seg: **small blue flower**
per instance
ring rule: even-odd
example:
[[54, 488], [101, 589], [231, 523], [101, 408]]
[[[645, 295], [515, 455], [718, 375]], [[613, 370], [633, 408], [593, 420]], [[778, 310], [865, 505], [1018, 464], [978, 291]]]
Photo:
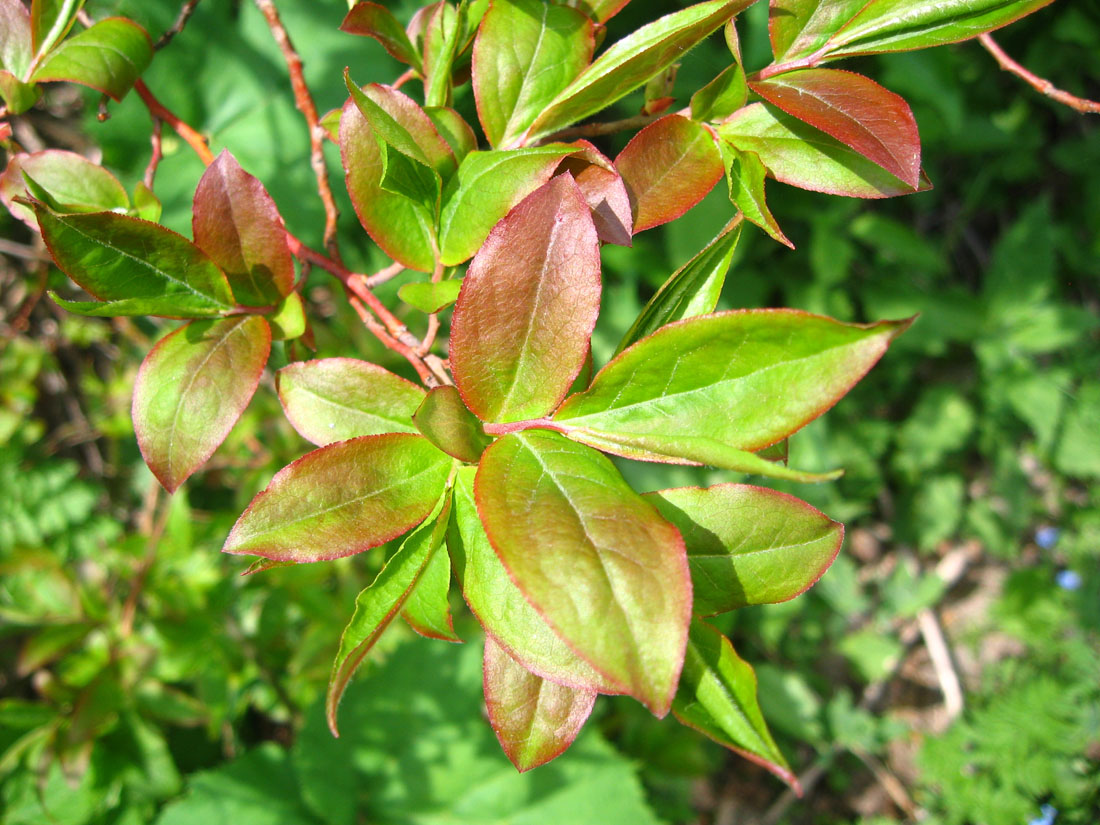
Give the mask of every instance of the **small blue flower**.
[[1061, 588], [1068, 591], [1075, 591], [1080, 589], [1082, 585], [1082, 577], [1075, 571], [1066, 569], [1058, 572], [1056, 576], [1056, 584]]
[[1029, 821], [1027, 825], [1054, 825], [1059, 811], [1051, 805], [1045, 804], [1040, 807], [1040, 816]]
[[1051, 526], [1044, 526], [1035, 531], [1035, 542], [1043, 549], [1050, 549], [1058, 542], [1061, 532], [1059, 528]]

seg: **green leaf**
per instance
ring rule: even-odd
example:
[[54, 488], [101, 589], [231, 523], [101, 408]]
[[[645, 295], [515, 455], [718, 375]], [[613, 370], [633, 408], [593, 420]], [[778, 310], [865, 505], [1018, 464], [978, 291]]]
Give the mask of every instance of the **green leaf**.
[[66, 40], [53, 50], [45, 60], [41, 62], [31, 78], [34, 82], [69, 81], [88, 86], [117, 100], [121, 99], [150, 64], [153, 54], [152, 42], [144, 29], [127, 18], [115, 17], [100, 21], [88, 29]]
[[288, 420], [304, 438], [320, 446], [361, 436], [391, 433], [417, 433], [412, 417], [425, 398], [424, 391], [410, 382], [374, 364], [350, 358], [330, 358], [290, 364], [276, 373], [276, 388]]
[[769, 30], [773, 53], [777, 62], [781, 60], [791, 60], [811, 54], [823, 46], [830, 36], [842, 27], [867, 4], [867, 0], [770, 0]]
[[455, 266], [466, 261], [478, 251], [492, 228], [522, 200], [549, 180], [560, 160], [576, 150], [561, 144], [551, 144], [546, 146], [489, 152], [477, 151], [469, 153], [445, 188], [439, 228], [441, 262], [448, 266]]
[[1083, 479], [1100, 479], [1100, 400], [1100, 383], [1086, 380], [1069, 400], [1059, 442], [1054, 455], [1055, 466], [1062, 472], [1071, 477]]
[[303, 299], [299, 293], [291, 292], [281, 301], [277, 304], [273, 312], [266, 316], [271, 327], [274, 340], [292, 340], [303, 336], [308, 328]]
[[299, 563], [330, 560], [362, 552], [395, 538], [424, 520], [440, 497], [453, 462], [422, 437], [405, 434], [388, 434], [356, 438], [319, 448], [279, 471], [265, 490], [258, 494], [236, 523], [223, 548], [225, 553], [258, 555], [269, 559]]
[[29, 176], [33, 182], [46, 191], [62, 212], [69, 213], [126, 210], [131, 205], [125, 189], [115, 176], [102, 167], [75, 153], [61, 150], [46, 150], [38, 153], [13, 155], [0, 179], [0, 199], [15, 216], [33, 228], [38, 227], [32, 209], [13, 200], [17, 197], [25, 198], [34, 194], [29, 192], [23, 175]]
[[195, 193], [193, 205], [193, 235], [195, 243], [223, 270], [238, 301], [247, 306], [277, 305], [293, 288], [295, 272], [284, 225], [274, 202], [260, 181], [243, 170], [227, 149], [223, 151], [202, 176]]
[[476, 467], [461, 467], [457, 474], [454, 490], [455, 517], [447, 540], [455, 571], [468, 606], [483, 628], [526, 669], [548, 680], [582, 690], [595, 690], [601, 693], [621, 693], [625, 690], [598, 673], [565, 644], [531, 605], [510, 577], [486, 536], [474, 498]]
[[624, 686], [656, 715], [663, 716], [668, 711], [680, 672], [691, 607], [690, 583], [680, 534], [626, 484], [612, 463], [602, 455], [550, 431], [530, 430], [502, 437], [484, 453], [476, 478], [477, 505], [493, 548], [524, 595], [563, 639], [596, 669]]
[[594, 29], [592, 21], [574, 9], [538, 0], [495, 0], [483, 19], [473, 50], [473, 86], [479, 118], [492, 147], [511, 144], [520, 137], [547, 105], [590, 63], [594, 48]]
[[32, 37], [32, 47], [35, 54], [45, 54], [68, 33], [74, 22], [77, 14], [83, 5], [83, 0], [31, 0], [30, 21]]
[[490, 723], [509, 760], [522, 772], [538, 767], [552, 760], [568, 749], [589, 717], [597, 695], [594, 691], [581, 691], [555, 684], [527, 671], [490, 637], [486, 637], [483, 662], [485, 703]]
[[444, 106], [450, 104], [452, 91], [452, 73], [465, 26], [465, 19], [468, 0], [461, 0], [457, 9], [448, 2], [440, 2], [434, 5], [426, 23], [423, 36], [424, 96], [425, 104], [429, 106]]
[[49, 297], [68, 312], [89, 317], [108, 317], [151, 316], [179, 319], [207, 319], [223, 315], [224, 311], [212, 311], [208, 306], [174, 296], [125, 299], [104, 301], [72, 301], [64, 299], [49, 290]]
[[34, 48], [31, 17], [26, 7], [21, 0], [0, 0], [0, 69], [8, 71], [14, 80], [24, 77], [33, 58]]
[[527, 142], [546, 135], [587, 117], [607, 107], [681, 59], [685, 53], [739, 12], [751, 4], [754, 0], [712, 0], [690, 6], [644, 26], [614, 45], [601, 55], [549, 104], [530, 128], [527, 135]]
[[509, 422], [541, 417], [552, 411], [562, 400], [582, 366], [599, 310], [600, 290], [600, 261], [597, 235], [589, 209], [572, 177], [562, 174], [530, 195], [496, 226], [468, 269], [454, 312], [450, 342], [450, 361], [457, 386], [467, 406], [483, 420]]
[[478, 139], [472, 128], [455, 109], [444, 107], [426, 107], [424, 110], [434, 125], [437, 131], [450, 147], [454, 155], [456, 163], [461, 163], [466, 156], [477, 149]]
[[435, 282], [413, 282], [402, 285], [398, 291], [398, 297], [404, 302], [425, 313], [432, 314], [439, 312], [453, 304], [458, 298], [462, 283], [460, 279]]
[[22, 114], [34, 106], [41, 97], [42, 93], [41, 87], [35, 84], [22, 83], [15, 74], [6, 70], [0, 70], [0, 95], [8, 109], [8, 113], [14, 115]]
[[135, 184], [133, 196], [133, 207], [132, 214], [141, 219], [155, 223], [159, 222], [163, 210], [161, 202], [154, 192], [143, 181], [139, 181]]
[[449, 604], [449, 597], [451, 578], [450, 556], [446, 550], [437, 548], [431, 555], [403, 606], [402, 617], [416, 632], [424, 637], [456, 643], [462, 642], [455, 632]]
[[750, 605], [784, 602], [802, 593], [822, 576], [842, 547], [844, 527], [801, 500], [772, 490], [740, 484], [723, 484], [704, 489], [695, 487], [658, 491], [644, 496], [682, 533], [692, 574], [695, 615], [714, 615]]
[[423, 70], [420, 57], [405, 31], [392, 12], [380, 4], [372, 2], [358, 2], [351, 8], [340, 26], [340, 30], [350, 34], [368, 36], [379, 42], [392, 57], [410, 66], [420, 75]]
[[891, 340], [908, 326], [909, 321], [892, 321], [869, 325], [846, 324], [795, 310], [746, 310], [713, 314], [669, 325], [621, 353], [599, 372], [586, 392], [570, 397], [554, 417], [564, 425], [614, 433], [708, 438], [740, 450], [759, 450], [791, 434], [835, 404], [884, 353]]
[[604, 23], [624, 8], [631, 0], [563, 0], [564, 5], [577, 8], [593, 20], [600, 23]]
[[15, 667], [15, 674], [21, 678], [26, 677], [43, 667], [54, 662], [68, 652], [82, 643], [95, 628], [93, 622], [79, 621], [53, 624], [38, 630], [28, 637], [20, 649], [18, 660]]
[[761, 228], [773, 239], [793, 249], [793, 245], [782, 231], [767, 205], [765, 197], [765, 182], [767, 170], [759, 156], [752, 152], [741, 152], [723, 140], [719, 146], [724, 162], [731, 201], [749, 221]]
[[741, 233], [741, 225], [726, 226], [704, 249], [672, 274], [645, 306], [632, 326], [618, 345], [615, 355], [669, 323], [712, 312], [716, 306]]
[[374, 581], [359, 593], [353, 615], [342, 635], [337, 655], [333, 665], [326, 694], [326, 716], [333, 735], [338, 737], [337, 710], [341, 698], [352, 676], [382, 633], [398, 614], [431, 556], [443, 542], [450, 514], [450, 495], [443, 494], [426, 520], [406, 538], [399, 549], [387, 562]]
[[798, 779], [792, 772], [769, 732], [758, 702], [756, 677], [751, 666], [737, 655], [728, 639], [707, 624], [695, 619], [692, 624], [679, 691], [673, 705], [673, 712], [680, 722], [703, 733], [713, 740], [770, 771], [801, 794]]
[[144, 359], [135, 383], [132, 414], [139, 447], [150, 469], [168, 492], [173, 492], [214, 453], [246, 408], [257, 387], [270, 351], [271, 333], [266, 320], [253, 314], [212, 321], [193, 321], [163, 338]]
[[413, 416], [413, 421], [420, 432], [437, 447], [453, 457], [468, 463], [477, 463], [491, 440], [485, 433], [481, 423], [465, 406], [457, 389], [452, 386], [440, 386], [429, 391], [423, 402]]
[[46, 245], [58, 267], [75, 282], [98, 299], [110, 301], [129, 299], [158, 299], [179, 310], [171, 314], [214, 316], [233, 309], [236, 304], [224, 274], [205, 254], [185, 238], [158, 225], [112, 212], [60, 215], [36, 203], [34, 208]]
[[718, 121], [724, 119], [746, 104], [748, 92], [744, 68], [738, 61], [724, 70], [713, 80], [693, 94], [690, 101], [691, 117], [697, 121]]

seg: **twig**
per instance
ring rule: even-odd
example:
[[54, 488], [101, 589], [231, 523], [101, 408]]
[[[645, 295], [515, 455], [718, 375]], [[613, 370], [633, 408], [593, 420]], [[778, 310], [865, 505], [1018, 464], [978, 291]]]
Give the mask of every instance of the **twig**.
[[158, 51], [166, 47], [177, 34], [181, 33], [198, 4], [200, 0], [186, 0], [182, 6], [176, 19], [172, 26], [163, 33], [154, 45], [154, 50]]
[[387, 347], [401, 354], [406, 358], [416, 371], [421, 380], [426, 386], [433, 387], [439, 384], [438, 380], [420, 356], [411, 348], [391, 336], [384, 326], [378, 322], [358, 297], [352, 294], [349, 289], [348, 299], [350, 304], [360, 317], [363, 324]]
[[311, 163], [317, 182], [318, 193], [323, 204], [325, 213], [324, 245], [330, 256], [339, 261], [336, 235], [338, 212], [329, 182], [323, 151], [325, 131], [321, 125], [316, 105], [305, 81], [302, 62], [291, 41], [272, 0], [253, 0], [264, 16], [270, 30], [283, 55], [288, 68], [297, 108], [302, 112], [308, 126], [311, 150]]
[[202, 135], [164, 106], [151, 92], [143, 81], [139, 79], [134, 83], [134, 88], [149, 110], [151, 115], [169, 124], [179, 135], [196, 153], [205, 165], [210, 165], [214, 160], [214, 156]]
[[899, 778], [884, 764], [874, 756], [860, 748], [852, 747], [851, 751], [871, 772], [882, 787], [901, 811], [911, 820], [915, 820], [919, 812], [917, 807]]
[[949, 720], [953, 720], [961, 714], [964, 708], [964, 696], [958, 674], [946, 639], [937, 617], [932, 609], [926, 608], [919, 612], [917, 618], [924, 644], [928, 651], [938, 680], [944, 696], [945, 706]]
[[163, 157], [162, 146], [162, 119], [152, 114], [152, 126], [151, 141], [152, 151], [150, 160], [146, 168], [143, 178], [144, 185], [152, 192], [156, 173], [159, 163]]
[[665, 115], [663, 113], [658, 115], [641, 115], [616, 121], [585, 124], [563, 129], [539, 139], [538, 143], [544, 143], [574, 140], [580, 138], [597, 137], [635, 129], [643, 127], [655, 121]]
[[48, 262], [51, 260], [45, 251], [37, 249], [31, 246], [22, 244], [2, 238], [0, 238], [0, 253], [6, 254], [27, 260]]
[[418, 76], [414, 69], [409, 69], [403, 73], [393, 82], [392, 87], [394, 89], [400, 89], [404, 84]]
[[994, 58], [1003, 70], [1016, 75], [1042, 94], [1060, 103], [1081, 113], [1100, 113], [1100, 102], [1079, 97], [1058, 88], [1048, 80], [1036, 75], [1009, 56], [996, 42], [990, 34], [986, 33], [979, 36], [980, 43]]
[[396, 262], [363, 279], [365, 286], [371, 289], [390, 280], [394, 277], [402, 272], [406, 268], [401, 264]]

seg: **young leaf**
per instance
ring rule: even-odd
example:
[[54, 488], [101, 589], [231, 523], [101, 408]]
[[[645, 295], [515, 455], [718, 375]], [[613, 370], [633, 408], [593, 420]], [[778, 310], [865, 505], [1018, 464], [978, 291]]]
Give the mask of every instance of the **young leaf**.
[[452, 71], [465, 28], [466, 2], [461, 2], [457, 10], [448, 2], [439, 2], [430, 7], [432, 11], [427, 18], [423, 35], [424, 99], [427, 106], [444, 106], [450, 104], [452, 91]]
[[530, 128], [527, 137], [528, 141], [544, 136], [589, 116], [607, 107], [681, 59], [685, 53], [755, 0], [711, 0], [690, 6], [644, 26], [614, 45], [598, 58], [549, 104]]
[[537, 0], [495, 0], [483, 19], [473, 50], [473, 86], [479, 118], [490, 144], [495, 147], [512, 144], [527, 129], [547, 104], [571, 82], [591, 61], [594, 45], [593, 23], [583, 14], [571, 8]]
[[487, 633], [526, 669], [548, 680], [577, 689], [619, 694], [627, 690], [597, 672], [566, 645], [526, 599], [509, 576], [486, 536], [474, 499], [476, 467], [461, 467], [457, 474], [454, 490], [455, 517], [447, 540], [456, 575], [469, 608]]
[[466, 156], [455, 175], [448, 183], [444, 192], [439, 229], [441, 262], [448, 266], [455, 266], [464, 262], [474, 255], [485, 241], [491, 229], [522, 200], [549, 180], [560, 160], [573, 152], [574, 148], [559, 144], [489, 152], [475, 151]]
[[129, 19], [117, 17], [105, 19], [61, 43], [40, 63], [31, 78], [32, 82], [69, 81], [88, 86], [117, 100], [121, 99], [150, 64], [153, 54], [152, 42], [144, 29]]
[[599, 23], [604, 23], [624, 8], [631, 0], [564, 0], [564, 5], [577, 8], [591, 19]]
[[669, 222], [681, 216], [706, 196], [723, 174], [722, 159], [711, 133], [703, 125], [679, 115], [669, 115], [647, 126], [634, 137], [615, 160], [615, 165], [624, 180], [633, 208], [635, 233]]
[[187, 316], [216, 316], [233, 309], [235, 301], [224, 274], [202, 251], [181, 236], [156, 224], [109, 212], [86, 214], [60, 215], [36, 203], [34, 208], [46, 245], [59, 268], [74, 281], [97, 299], [111, 301], [127, 299], [158, 299], [171, 310], [168, 314]]
[[436, 313], [450, 306], [457, 300], [462, 284], [462, 280], [446, 280], [437, 282], [416, 282], [404, 284], [398, 291], [398, 297], [407, 304], [428, 314]]
[[33, 107], [41, 97], [42, 93], [41, 87], [36, 84], [21, 82], [13, 72], [5, 70], [0, 70], [0, 96], [7, 108], [9, 114], [16, 115], [21, 114]]
[[228, 434], [252, 398], [270, 352], [271, 334], [267, 323], [261, 316], [247, 315], [212, 321], [193, 321], [163, 338], [144, 359], [135, 383], [132, 415], [139, 448], [152, 472], [169, 492], [173, 492], [212, 455]]
[[556, 174], [570, 173], [574, 178], [591, 210], [593, 221], [600, 241], [629, 247], [632, 243], [633, 215], [629, 196], [621, 176], [613, 163], [587, 141], [577, 141], [574, 145], [579, 147], [579, 152], [561, 161]]
[[827, 40], [867, 4], [867, 0], [770, 0], [769, 31], [775, 61], [787, 61], [812, 54], [825, 44]]
[[455, 633], [449, 603], [449, 594], [451, 578], [450, 556], [444, 548], [436, 548], [430, 557], [402, 608], [402, 618], [419, 634], [428, 638], [457, 643], [463, 642]]
[[298, 292], [291, 292], [280, 302], [276, 306], [273, 312], [266, 316], [272, 330], [273, 340], [292, 340], [305, 335], [309, 327], [302, 298]]
[[417, 433], [412, 417], [425, 397], [424, 390], [375, 364], [350, 358], [329, 358], [292, 363], [276, 373], [276, 388], [285, 413], [292, 426], [305, 438], [319, 447], [360, 436], [390, 433]]
[[456, 110], [446, 107], [426, 107], [424, 110], [432, 122], [440, 136], [446, 141], [455, 157], [455, 162], [459, 164], [464, 160], [466, 156], [477, 149], [478, 139], [472, 128]]
[[125, 210], [131, 205], [125, 189], [112, 174], [102, 167], [75, 153], [61, 150], [46, 150], [31, 154], [20, 154], [12, 156], [0, 180], [0, 199], [14, 216], [36, 229], [37, 225], [32, 209], [13, 200], [17, 197], [27, 197], [29, 193], [22, 175], [27, 174], [37, 184], [48, 192], [65, 213]]
[[490, 723], [506, 755], [521, 773], [553, 760], [571, 745], [591, 713], [597, 694], [593, 691], [581, 691], [550, 682], [526, 670], [488, 635], [485, 640], [483, 670], [485, 701]]
[[728, 639], [710, 626], [695, 619], [692, 623], [680, 687], [673, 705], [673, 711], [678, 721], [701, 732], [715, 741], [765, 768], [801, 793], [797, 777], [793, 774], [768, 729], [758, 702], [756, 677], [752, 667], [737, 655]]
[[353, 616], [344, 630], [330, 676], [326, 697], [326, 714], [329, 727], [334, 736], [339, 736], [337, 721], [338, 704], [352, 676], [376, 641], [401, 609], [432, 555], [443, 542], [450, 513], [450, 498], [444, 493], [422, 525], [409, 535], [398, 550], [387, 562], [374, 581], [359, 593]]
[[731, 202], [741, 211], [745, 218], [762, 229], [775, 240], [793, 249], [793, 245], [782, 231], [767, 205], [765, 197], [765, 182], [767, 170], [757, 154], [750, 152], [741, 152], [723, 140], [719, 146], [725, 167]]
[[747, 102], [748, 89], [744, 68], [738, 61], [720, 73], [716, 78], [693, 94], [690, 103], [691, 117], [697, 121], [716, 121], [724, 119], [743, 106]]
[[34, 48], [32, 38], [32, 26], [30, 14], [21, 0], [0, 0], [0, 68], [9, 72], [14, 80], [24, 77], [33, 58]]
[[476, 477], [477, 505], [488, 537], [511, 577], [551, 627], [596, 669], [623, 685], [658, 717], [667, 713], [678, 682], [691, 608], [691, 587], [680, 534], [626, 484], [612, 463], [601, 454], [551, 431], [530, 430], [502, 437], [484, 453]]
[[920, 141], [916, 122], [906, 101], [863, 75], [832, 69], [809, 69], [785, 73], [751, 84], [753, 91], [780, 109], [830, 135], [870, 160], [915, 189], [920, 183]]
[[319, 448], [279, 471], [265, 490], [258, 494], [236, 523], [223, 548], [223, 553], [256, 555], [275, 560], [299, 563], [330, 560], [362, 552], [395, 538], [424, 520], [443, 492], [453, 461], [421, 437], [399, 433], [356, 438]]
[[422, 74], [423, 70], [420, 57], [401, 25], [390, 10], [377, 3], [371, 2], [358, 2], [349, 10], [340, 27], [341, 31], [351, 34], [371, 37], [380, 43], [391, 56], [413, 68], [418, 74]]
[[797, 498], [768, 489], [738, 484], [722, 484], [707, 488], [678, 488], [644, 495], [679, 530], [685, 541], [693, 582], [695, 615], [714, 615], [750, 605], [776, 603], [795, 598], [815, 583], [836, 558], [843, 541], [844, 527]]
[[468, 269], [454, 312], [449, 357], [457, 385], [467, 406], [483, 420], [506, 422], [542, 417], [554, 409], [565, 395], [582, 366], [600, 306], [600, 263], [597, 237], [589, 209], [571, 176], [561, 175], [531, 194], [496, 226]]
[[643, 309], [616, 349], [615, 355], [669, 323], [712, 312], [717, 305], [742, 229], [740, 223], [728, 226], [699, 253], [672, 274]]
[[76, 18], [77, 13], [83, 5], [83, 0], [31, 0], [30, 21], [33, 50], [35, 54], [43, 54], [48, 51], [68, 33]]
[[869, 325], [844, 324], [831, 319], [794, 310], [745, 310], [719, 313], [670, 324], [621, 353], [599, 372], [588, 390], [567, 400], [554, 417], [563, 424], [611, 433], [629, 433], [667, 437], [704, 437], [740, 450], [759, 450], [794, 432], [835, 404], [880, 358], [893, 338], [908, 326], [909, 321], [892, 321]]
[[456, 162], [450, 147], [437, 131], [430, 117], [413, 99], [391, 87], [378, 84], [370, 84], [361, 88], [351, 81], [349, 73], [345, 69], [345, 82], [353, 100], [379, 139], [418, 164], [428, 167], [442, 177], [449, 177], [456, 170]]
[[159, 222], [163, 209], [161, 202], [154, 192], [143, 181], [139, 181], [135, 184], [133, 196], [133, 207], [132, 214], [141, 219], [155, 223]]
[[797, 187], [831, 194], [865, 198], [881, 198], [913, 193], [918, 190], [824, 132], [766, 104], [754, 103], [742, 109], [718, 128], [719, 135], [740, 151], [756, 153], [776, 179]]
[[427, 439], [449, 455], [467, 463], [477, 463], [491, 440], [485, 433], [480, 422], [465, 406], [457, 389], [452, 386], [441, 386], [430, 390], [413, 417], [414, 424]]

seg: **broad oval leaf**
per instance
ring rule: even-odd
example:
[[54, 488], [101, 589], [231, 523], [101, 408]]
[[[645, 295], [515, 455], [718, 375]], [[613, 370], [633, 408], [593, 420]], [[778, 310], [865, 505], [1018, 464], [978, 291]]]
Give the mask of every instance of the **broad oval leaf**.
[[633, 215], [629, 196], [622, 178], [612, 162], [587, 141], [575, 142], [578, 149], [577, 153], [564, 159], [559, 166], [556, 174], [567, 172], [573, 176], [591, 210], [593, 221], [600, 241], [628, 247], [632, 245]]
[[48, 51], [68, 33], [76, 18], [77, 13], [83, 5], [83, 0], [31, 0], [30, 21], [33, 49], [36, 54], [43, 54]]
[[775, 61], [785, 61], [809, 55], [825, 45], [830, 37], [847, 23], [867, 4], [867, 0], [770, 0], [769, 19], [769, 32]]
[[656, 506], [663, 516], [680, 530], [685, 542], [694, 590], [694, 612], [698, 615], [714, 615], [750, 605], [784, 602], [801, 594], [819, 579], [836, 558], [843, 541], [844, 527], [808, 504], [784, 493], [743, 484], [722, 484], [704, 489], [695, 487], [664, 490], [646, 494], [645, 498]]
[[751, 84], [752, 90], [780, 109], [834, 137], [915, 189], [920, 183], [920, 140], [916, 122], [906, 101], [868, 78], [852, 72], [819, 68], [785, 73]]
[[911, 194], [918, 190], [824, 132], [767, 104], [755, 103], [742, 109], [718, 128], [719, 135], [740, 151], [755, 153], [777, 180], [797, 187], [830, 194], [864, 198], [880, 198]]
[[627, 688], [616, 684], [597, 672], [566, 645], [532, 606], [509, 576], [486, 536], [475, 502], [475, 467], [463, 467], [458, 470], [454, 488], [454, 518], [448, 538], [448, 546], [465, 601], [487, 634], [491, 636], [528, 670], [548, 680], [580, 690], [594, 690], [601, 693], [622, 694]]
[[724, 170], [722, 159], [713, 137], [705, 126], [681, 115], [669, 115], [647, 126], [634, 137], [615, 160], [615, 164], [625, 183], [634, 213], [634, 233], [640, 232], [678, 218], [703, 199], [721, 178]]
[[27, 198], [28, 192], [23, 177], [24, 172], [51, 195], [53, 200], [67, 213], [126, 210], [130, 204], [125, 188], [109, 171], [78, 154], [62, 150], [47, 150], [30, 154], [19, 154], [12, 156], [0, 180], [0, 199], [13, 215], [36, 230], [38, 226], [32, 209], [13, 200], [17, 197]]
[[719, 147], [723, 158], [731, 202], [739, 209], [746, 219], [761, 228], [773, 239], [794, 250], [794, 245], [783, 233], [767, 204], [765, 196], [765, 184], [767, 169], [756, 153], [739, 151], [726, 141], [722, 141]]
[[771, 772], [801, 794], [799, 783], [776, 744], [769, 731], [758, 702], [756, 677], [752, 667], [737, 655], [728, 639], [707, 624], [695, 619], [692, 624], [679, 691], [673, 705], [673, 712], [678, 720]]
[[138, 445], [150, 469], [168, 492], [173, 492], [209, 458], [226, 437], [254, 395], [270, 351], [271, 335], [268, 324], [261, 316], [247, 315], [212, 321], [193, 321], [163, 338], [144, 359], [135, 383], [132, 414]]
[[424, 390], [375, 364], [351, 358], [329, 358], [292, 363], [275, 374], [277, 391], [288, 420], [302, 436], [316, 445], [321, 446], [361, 436], [391, 433], [417, 433], [412, 417], [424, 399]]
[[541, 0], [494, 0], [482, 21], [473, 51], [472, 77], [478, 115], [490, 144], [495, 147], [510, 144], [525, 131], [542, 111], [591, 61], [594, 48], [594, 29], [592, 21], [574, 9]]
[[358, 2], [349, 10], [340, 27], [341, 31], [351, 34], [371, 37], [380, 43], [392, 57], [412, 67], [418, 73], [422, 73], [421, 59], [402, 26], [390, 10], [380, 4], [372, 2]]
[[404, 434], [386, 434], [352, 439], [319, 448], [279, 471], [265, 490], [257, 495], [235, 525], [224, 546], [223, 553], [256, 555], [273, 560], [300, 563], [331, 560], [362, 552], [397, 537], [425, 519], [443, 492], [453, 461], [420, 436]]
[[569, 398], [553, 418], [565, 425], [609, 432], [708, 438], [739, 450], [757, 451], [791, 434], [833, 406], [882, 356], [892, 339], [907, 327], [910, 321], [888, 321], [870, 325], [847, 324], [796, 310], [746, 310], [717, 313], [671, 324], [622, 352], [599, 372], [586, 392]]
[[597, 694], [593, 691], [578, 690], [550, 682], [526, 670], [488, 635], [485, 640], [483, 667], [484, 696], [490, 723], [505, 753], [520, 773], [542, 765], [562, 754], [573, 742], [590, 715]]
[[449, 555], [445, 548], [437, 548], [433, 552], [402, 607], [402, 617], [414, 631], [425, 637], [455, 643], [463, 642], [455, 632], [449, 601], [451, 570]]
[[439, 386], [430, 390], [413, 417], [415, 425], [426, 438], [449, 455], [467, 463], [477, 463], [482, 453], [491, 440], [485, 433], [481, 423], [464, 404], [457, 389], [452, 386]]
[[453, 315], [449, 357], [457, 386], [467, 406], [483, 420], [507, 422], [538, 418], [551, 412], [562, 400], [582, 366], [600, 307], [600, 263], [597, 236], [589, 209], [571, 176], [560, 175], [530, 195], [496, 226], [468, 269]]
[[15, 80], [24, 77], [33, 57], [32, 29], [31, 18], [27, 8], [21, 0], [0, 0], [0, 68], [10, 73]]
[[419, 578], [432, 556], [443, 542], [450, 513], [450, 498], [445, 493], [438, 501], [427, 519], [407, 537], [398, 550], [386, 563], [374, 581], [360, 592], [356, 600], [355, 610], [341, 637], [339, 648], [330, 676], [326, 697], [326, 715], [329, 727], [334, 736], [339, 736], [337, 721], [338, 704], [351, 678], [375, 643], [399, 612], [412, 592]]
[[168, 305], [178, 307], [179, 315], [220, 315], [234, 308], [235, 301], [224, 274], [204, 253], [185, 238], [159, 225], [110, 212], [60, 215], [36, 203], [34, 209], [47, 247], [58, 266], [65, 274], [97, 299], [111, 301], [130, 299], [160, 299]]
[[549, 104], [528, 131], [527, 141], [539, 138], [587, 117], [607, 107], [681, 59], [685, 53], [755, 0], [711, 0], [687, 7], [648, 24], [616, 43], [600, 56]]
[[260, 181], [243, 170], [227, 149], [223, 151], [202, 175], [194, 196], [192, 225], [195, 244], [210, 256], [225, 272], [235, 296], [240, 303], [252, 306], [277, 305], [293, 288], [295, 272], [283, 222], [274, 202]]
[[152, 42], [144, 29], [129, 19], [117, 17], [105, 19], [61, 43], [41, 62], [31, 78], [33, 82], [68, 81], [85, 85], [119, 100], [125, 95], [149, 65], [153, 55]]
[[681, 535], [627, 485], [607, 457], [551, 431], [530, 430], [502, 437], [484, 453], [476, 478], [477, 504], [490, 542], [519, 588], [556, 632], [597, 670], [623, 685], [658, 717], [667, 714], [679, 678], [691, 609], [691, 588]]

